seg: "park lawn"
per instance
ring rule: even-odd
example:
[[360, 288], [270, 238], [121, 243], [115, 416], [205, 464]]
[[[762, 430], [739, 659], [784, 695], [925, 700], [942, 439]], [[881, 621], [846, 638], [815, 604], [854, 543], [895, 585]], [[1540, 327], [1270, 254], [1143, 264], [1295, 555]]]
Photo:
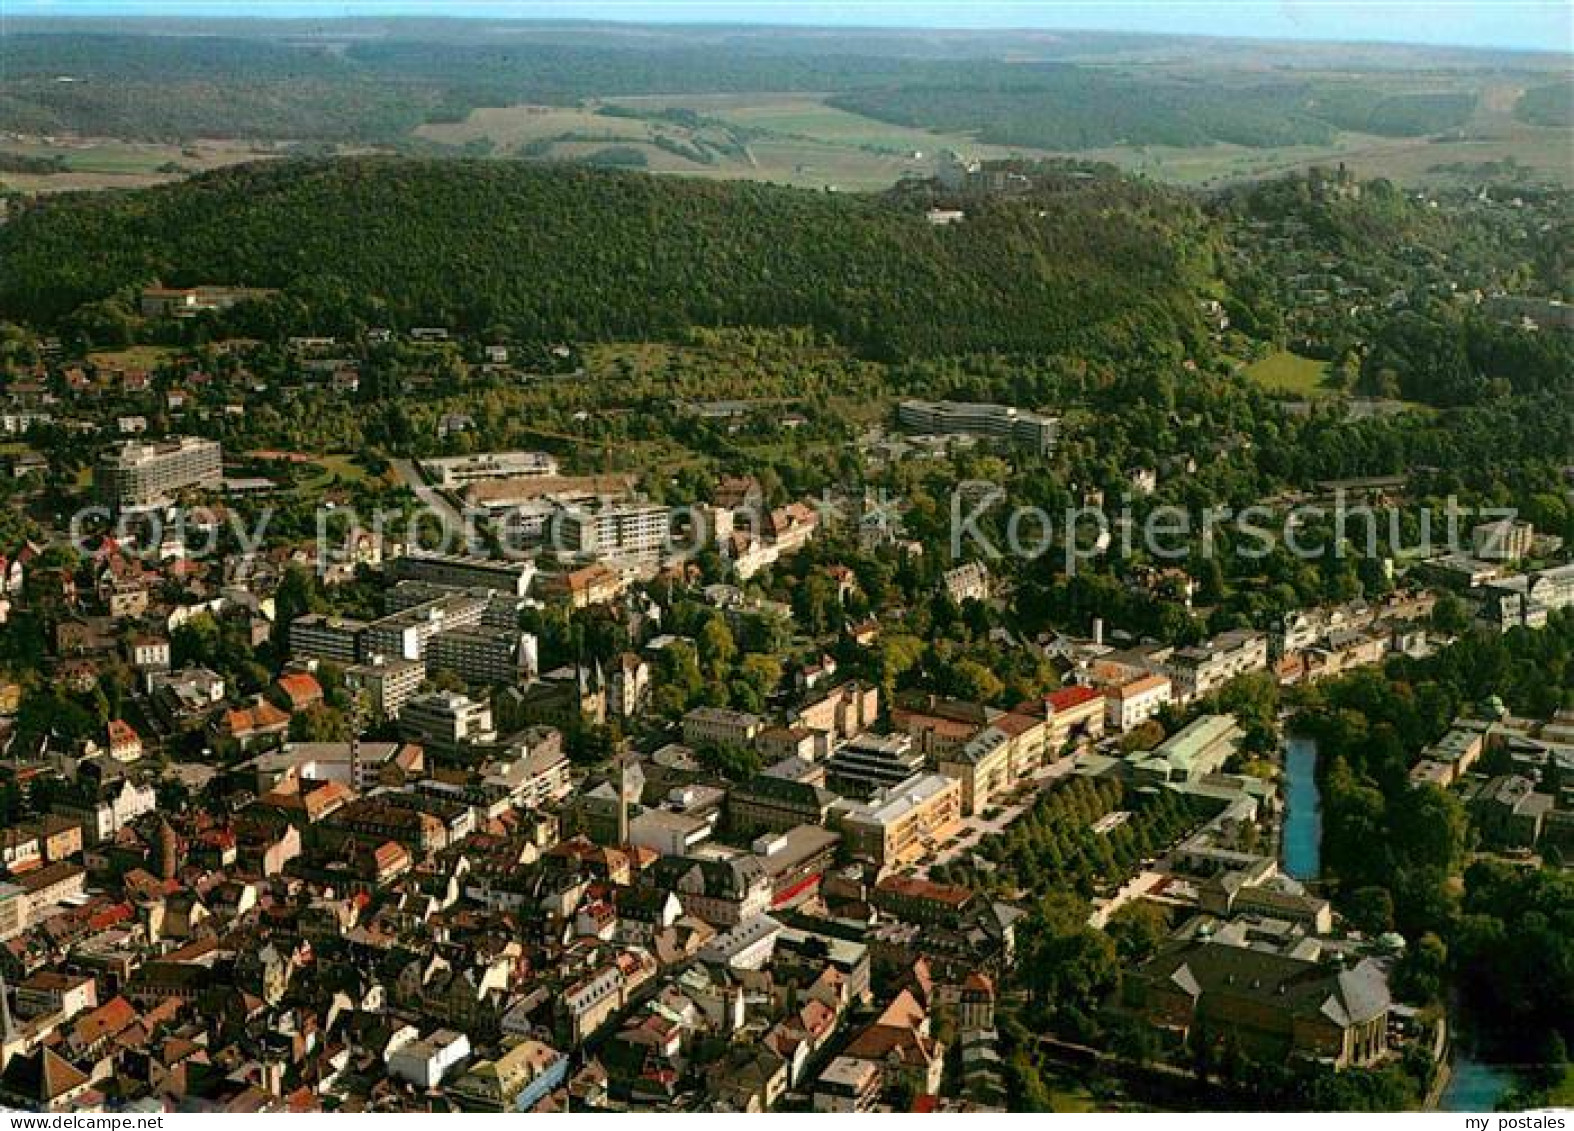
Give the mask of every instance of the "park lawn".
[[367, 472], [354, 461], [354, 457], [343, 454], [318, 456], [314, 461], [331, 475], [348, 485], [363, 482], [368, 478]]
[[152, 345], [138, 345], [116, 350], [92, 352], [88, 356], [88, 360], [98, 367], [137, 369], [150, 370], [175, 356], [178, 351], [168, 347]]
[[1279, 351], [1244, 367], [1245, 376], [1269, 392], [1285, 393], [1308, 399], [1325, 398], [1336, 395], [1337, 391], [1324, 384], [1328, 369], [1328, 363], [1302, 357], [1289, 351]]

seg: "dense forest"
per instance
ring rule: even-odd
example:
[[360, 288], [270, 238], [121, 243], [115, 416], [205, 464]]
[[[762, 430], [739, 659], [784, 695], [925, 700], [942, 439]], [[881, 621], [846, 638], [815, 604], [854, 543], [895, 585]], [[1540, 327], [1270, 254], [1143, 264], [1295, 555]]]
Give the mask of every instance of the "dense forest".
[[[719, 51], [702, 36], [662, 37], [621, 33], [611, 37], [472, 40], [415, 37], [409, 30], [345, 41], [227, 35], [25, 33], [6, 37], [6, 72], [0, 79], [0, 116], [12, 130], [161, 139], [216, 137], [323, 142], [407, 143], [420, 123], [459, 119], [476, 107], [531, 103], [557, 106], [635, 95], [792, 92], [837, 94], [836, 105], [877, 119], [922, 128], [977, 132], [983, 142], [1077, 150], [1120, 143], [1200, 146], [1223, 142], [1255, 147], [1328, 142], [1336, 129], [1414, 137], [1457, 128], [1471, 115], [1477, 97], [1466, 84], [1455, 90], [1394, 90], [1374, 83], [1317, 81], [1260, 70], [1244, 81], [1225, 75], [1152, 76], [1136, 65], [1122, 71], [1053, 57], [1080, 49], [1094, 57], [1121, 44], [1077, 37], [1058, 45], [1036, 44], [1028, 62], [999, 42], [951, 45], [953, 51], [976, 57], [928, 57], [923, 43], [892, 44], [868, 33], [837, 42], [821, 36], [763, 42], [730, 38]], [[1528, 94], [1521, 116], [1542, 124], [1558, 101], [1538, 87]]]
[[843, 90], [926, 72], [933, 65], [858, 56], [773, 56], [729, 54], [678, 46], [658, 50], [542, 43], [486, 45], [406, 39], [353, 42], [342, 50], [297, 42], [218, 36], [26, 34], [6, 38], [6, 73], [0, 83], [0, 114], [11, 129], [33, 132], [75, 131], [124, 137], [157, 138], [220, 137], [390, 142], [403, 138], [424, 121], [460, 118], [475, 106], [519, 104], [573, 105], [586, 98], [641, 94]]
[[1327, 143], [1338, 129], [1401, 136], [1435, 133], [1461, 125], [1473, 110], [1476, 98], [1468, 92], [1390, 95], [1365, 87], [1273, 82], [1238, 90], [1222, 83], [1101, 74], [1070, 66], [1054, 65], [959, 73], [950, 79], [843, 93], [832, 104], [858, 114], [913, 127], [953, 131], [976, 131], [981, 141], [1056, 149], [1083, 149], [1117, 144], [1195, 146], [1223, 142], [1252, 147]]
[[130, 317], [140, 285], [217, 283], [286, 288], [289, 293], [240, 330], [348, 333], [363, 325], [437, 324], [478, 332], [500, 325], [518, 339], [649, 339], [675, 336], [694, 326], [810, 326], [876, 356], [904, 356], [1006, 348], [1122, 355], [1193, 339], [1198, 331], [1194, 292], [1211, 265], [1211, 236], [1195, 205], [1178, 193], [1119, 179], [1075, 181], [1035, 199], [979, 203], [963, 225], [931, 227], [918, 205], [883, 197], [846, 197], [739, 183], [710, 184], [579, 169], [544, 169], [508, 163], [366, 159], [325, 163], [277, 163], [215, 172], [174, 187], [31, 202], [0, 231], [0, 254], [9, 266], [0, 284], [0, 304], [15, 317], [52, 324], [93, 303], [100, 318]]
[[87, 135], [153, 139], [186, 139], [196, 137], [382, 141], [404, 136], [430, 117], [442, 116], [448, 103], [444, 93], [427, 85], [381, 83], [327, 52], [267, 41], [209, 36], [177, 36], [47, 34], [8, 36], [5, 42], [6, 70], [0, 82], [0, 117], [10, 130], [29, 133], [79, 132]]

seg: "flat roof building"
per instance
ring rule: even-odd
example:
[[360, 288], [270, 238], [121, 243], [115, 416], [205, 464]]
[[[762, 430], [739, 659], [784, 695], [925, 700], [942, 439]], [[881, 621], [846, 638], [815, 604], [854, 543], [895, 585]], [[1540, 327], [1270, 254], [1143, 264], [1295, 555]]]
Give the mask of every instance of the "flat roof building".
[[1058, 439], [1059, 418], [1000, 404], [910, 400], [902, 402], [898, 408], [898, 421], [903, 427], [916, 432], [939, 434], [968, 434], [1004, 440], [1044, 455], [1051, 454]]
[[458, 488], [486, 480], [556, 476], [559, 470], [558, 461], [549, 454], [532, 451], [506, 451], [450, 457], [433, 457], [420, 460], [420, 468], [429, 480], [441, 488]]
[[416, 580], [461, 589], [484, 589], [523, 597], [528, 594], [536, 571], [533, 562], [501, 560], [453, 554], [413, 553], [393, 559], [386, 568], [391, 581]]
[[922, 769], [925, 761], [924, 753], [911, 735], [900, 733], [889, 735], [864, 734], [856, 736], [835, 749], [827, 762], [827, 782], [835, 791], [865, 796], [882, 789], [900, 784]]
[[101, 496], [108, 504], [121, 511], [145, 509], [169, 504], [180, 491], [193, 488], [217, 489], [222, 483], [222, 450], [219, 443], [194, 437], [177, 437], [155, 442], [126, 441], [103, 453], [96, 464], [95, 481]]
[[831, 809], [831, 820], [841, 831], [849, 855], [868, 859], [883, 867], [897, 867], [919, 860], [937, 850], [961, 824], [962, 794], [960, 782], [937, 773], [919, 774], [864, 801], [843, 800]]
[[1150, 752], [1132, 758], [1130, 766], [1134, 778], [1161, 781], [1193, 781], [1221, 771], [1228, 760], [1237, 751], [1243, 732], [1231, 715], [1205, 715], [1194, 721]]
[[376, 656], [414, 660], [426, 660], [426, 649], [437, 635], [459, 629], [473, 628], [479, 625], [486, 607], [486, 599], [462, 594], [456, 594], [392, 614], [368, 625], [360, 640], [360, 658]]
[[354, 619], [322, 614], [309, 614], [292, 620], [288, 632], [288, 645], [291, 656], [321, 659], [341, 664], [354, 664], [361, 654], [360, 641], [368, 626], [366, 622]]

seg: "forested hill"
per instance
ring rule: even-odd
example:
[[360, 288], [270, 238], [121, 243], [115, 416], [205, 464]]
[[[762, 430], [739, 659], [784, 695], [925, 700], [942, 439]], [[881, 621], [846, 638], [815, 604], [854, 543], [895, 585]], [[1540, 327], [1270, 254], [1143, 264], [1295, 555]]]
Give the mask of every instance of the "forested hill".
[[1196, 335], [1196, 285], [1211, 268], [1213, 232], [1196, 207], [1180, 193], [1110, 177], [1068, 180], [1031, 198], [971, 203], [964, 223], [932, 227], [916, 198], [842, 196], [743, 183], [712, 183], [567, 167], [371, 158], [249, 165], [135, 193], [46, 198], [17, 208], [0, 231], [0, 306], [10, 318], [56, 327], [89, 313], [96, 320], [134, 315], [139, 285], [218, 283], [284, 288], [289, 296], [270, 313], [290, 329], [344, 332], [358, 325], [442, 325], [471, 331], [501, 327], [521, 338], [658, 338], [712, 325], [814, 326], [874, 355], [893, 356], [991, 349], [1071, 350], [1116, 356], [1178, 344]]

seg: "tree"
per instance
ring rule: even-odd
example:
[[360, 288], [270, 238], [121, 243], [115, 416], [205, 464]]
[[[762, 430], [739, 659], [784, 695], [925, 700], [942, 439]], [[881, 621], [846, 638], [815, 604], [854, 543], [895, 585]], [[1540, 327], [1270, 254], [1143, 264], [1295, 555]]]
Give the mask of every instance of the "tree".
[[793, 602], [794, 611], [800, 621], [813, 636], [821, 636], [829, 631], [840, 615], [840, 603], [836, 589], [825, 574], [814, 569], [794, 591]]
[[698, 656], [709, 678], [714, 681], [723, 680], [737, 653], [737, 648], [733, 635], [724, 618], [713, 614], [702, 626], [697, 638]]
[[1439, 633], [1450, 636], [1457, 636], [1466, 632], [1469, 627], [1469, 613], [1464, 601], [1454, 594], [1446, 594], [1439, 597], [1433, 609], [1432, 618], [1432, 626]]
[[1343, 905], [1343, 913], [1350, 924], [1367, 935], [1373, 936], [1392, 929], [1394, 910], [1393, 899], [1387, 889], [1376, 885], [1368, 885], [1357, 889], [1345, 898]]
[[703, 746], [699, 752], [700, 759], [705, 766], [730, 781], [742, 781], [758, 773], [762, 767], [759, 754], [753, 748], [728, 744]]
[[290, 732], [293, 740], [303, 742], [346, 742], [354, 738], [353, 729], [348, 718], [342, 711], [324, 704], [317, 704], [291, 717]]
[[1109, 924], [1108, 931], [1115, 944], [1116, 952], [1124, 968], [1137, 965], [1153, 956], [1167, 937], [1170, 929], [1169, 917], [1161, 907], [1145, 901], [1136, 901], [1123, 906]]
[[763, 700], [776, 690], [782, 681], [783, 673], [781, 662], [774, 656], [755, 653], [744, 655], [737, 668], [740, 681], [752, 690], [759, 699]]
[[314, 577], [303, 566], [293, 565], [287, 568], [275, 594], [274, 644], [281, 652], [287, 649], [289, 627], [296, 619], [313, 611], [318, 607], [320, 597]]
[[1436, 1003], [1443, 999], [1447, 976], [1448, 952], [1444, 941], [1434, 932], [1427, 932], [1410, 945], [1394, 972], [1395, 990], [1407, 1000], [1427, 1004]]
[[655, 701], [662, 712], [671, 715], [680, 714], [702, 694], [706, 682], [699, 666], [698, 657], [693, 646], [683, 641], [677, 641], [662, 650], [656, 666], [656, 678]]
[[995, 673], [978, 661], [967, 659], [956, 663], [951, 670], [952, 689], [958, 697], [987, 704], [998, 700], [1006, 687]]

